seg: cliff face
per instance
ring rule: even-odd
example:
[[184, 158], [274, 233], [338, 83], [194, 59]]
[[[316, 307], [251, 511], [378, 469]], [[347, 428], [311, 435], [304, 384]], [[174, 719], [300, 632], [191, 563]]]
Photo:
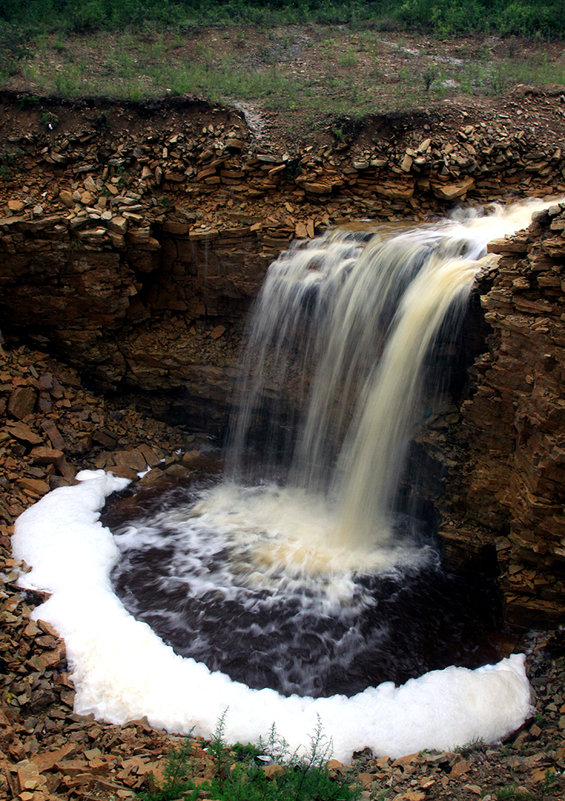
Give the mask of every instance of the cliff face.
[[[106, 392], [116, 391], [153, 414], [214, 432], [225, 424], [244, 321], [268, 265], [294, 238], [312, 237], [330, 225], [367, 216], [381, 220], [420, 219], [431, 212], [444, 212], [459, 200], [481, 203], [502, 197], [565, 192], [563, 153], [550, 136], [540, 150], [527, 130], [442, 118], [438, 113], [379, 118], [344, 141], [331, 139], [302, 154], [252, 141], [240, 115], [204, 104], [153, 110], [84, 108], [58, 108], [60, 126], [55, 132], [9, 133], [0, 176], [0, 316], [2, 333], [41, 345], [77, 368], [86, 383]], [[563, 376], [565, 368], [562, 268], [565, 248], [563, 207], [555, 207], [535, 221], [526, 233], [491, 246], [500, 256], [497, 267], [479, 279], [483, 314], [474, 315], [475, 340], [486, 322], [491, 329], [486, 341], [472, 347], [483, 354], [475, 361], [462, 407], [443, 419], [431, 450], [448, 474], [441, 495], [433, 499], [442, 515], [441, 535], [455, 557], [496, 545], [505, 596], [513, 613], [557, 615], [565, 606], [565, 591], [560, 585], [565, 557], [563, 502], [565, 467]]]
[[529, 228], [511, 239], [492, 242], [488, 249], [500, 255], [497, 266], [481, 277], [478, 288], [486, 322], [490, 327], [486, 351], [474, 362], [469, 396], [461, 405], [459, 421], [451, 430], [453, 447], [443, 503], [444, 522], [440, 532], [452, 550], [461, 555], [495, 544], [501, 573], [501, 583], [511, 617], [538, 621], [549, 615], [559, 619], [565, 604], [565, 399], [563, 393], [565, 378], [565, 306], [562, 298], [565, 287], [565, 205], [561, 203], [538, 215]]
[[[3, 328], [49, 347], [79, 369], [85, 380], [102, 390], [138, 391], [147, 394], [147, 402], [166, 416], [177, 401], [186, 406], [185, 420], [199, 422], [206, 404], [212, 423], [221, 421], [234, 374], [241, 327], [251, 300], [257, 291], [270, 258], [260, 253], [256, 235], [241, 227], [206, 236], [189, 235], [188, 226], [177, 221], [152, 226], [152, 236], [138, 231], [120, 234], [122, 240], [116, 248], [110, 238], [116, 227], [128, 218], [113, 218], [105, 230], [73, 229], [62, 215], [49, 215], [39, 220], [23, 220], [16, 216], [0, 221], [3, 267], [0, 282]], [[177, 393], [163, 400], [173, 388]]]

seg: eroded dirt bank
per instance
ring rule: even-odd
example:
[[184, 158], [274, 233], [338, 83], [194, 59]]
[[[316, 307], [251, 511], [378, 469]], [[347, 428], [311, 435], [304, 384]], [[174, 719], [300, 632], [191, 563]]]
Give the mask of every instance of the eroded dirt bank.
[[[500, 199], [565, 193], [562, 96], [524, 91], [497, 109], [465, 105], [375, 118], [360, 126], [348, 121], [319, 133], [303, 148], [274, 134], [258, 140], [240, 113], [190, 100], [146, 107], [88, 102], [75, 105], [4, 95], [0, 118], [2, 139], [0, 185], [0, 303], [2, 332], [8, 341], [2, 359], [0, 411], [4, 423], [0, 443], [3, 494], [0, 511], [5, 580], [2, 633], [4, 790], [9, 798], [123, 797], [143, 785], [168, 738], [139, 725], [110, 727], [72, 716], [72, 691], [62, 645], [49, 630], [28, 623], [26, 615], [39, 598], [17, 592], [8, 541], [15, 515], [51, 488], [72, 481], [77, 467], [107, 467], [132, 477], [147, 464], [155, 468], [146, 481], [186, 474], [198, 444], [186, 431], [223, 428], [243, 321], [269, 262], [295, 238], [311, 237], [330, 225], [367, 217], [383, 220], [422, 219], [442, 214], [461, 202], [481, 204]], [[427, 437], [426, 448], [446, 476], [441, 533], [456, 553], [495, 547], [507, 604], [530, 621], [560, 621], [563, 611], [563, 373], [565, 368], [562, 271], [565, 254], [565, 211], [557, 204], [524, 234], [492, 247], [502, 258], [478, 286], [487, 333], [464, 393], [464, 402]], [[396, 765], [384, 760], [361, 762], [368, 793], [388, 788], [391, 799], [484, 798], [503, 785], [520, 784], [539, 796], [558, 797], [560, 777], [550, 778], [564, 767], [562, 657], [557, 640], [545, 651], [542, 638], [529, 666], [537, 685], [539, 717], [503, 751], [479, 748], [470, 754], [420, 756]], [[85, 391], [82, 381], [95, 389], [116, 393], [117, 403]], [[154, 417], [187, 424], [182, 434]], [[124, 407], [132, 399], [147, 415]]]

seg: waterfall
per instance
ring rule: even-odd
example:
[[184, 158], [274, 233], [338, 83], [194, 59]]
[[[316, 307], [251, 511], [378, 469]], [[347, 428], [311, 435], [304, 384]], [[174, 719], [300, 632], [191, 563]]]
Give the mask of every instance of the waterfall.
[[387, 520], [399, 481], [413, 421], [417, 413], [424, 360], [441, 326], [457, 327], [477, 268], [477, 262], [434, 254], [406, 290], [399, 305], [392, 330], [362, 406], [357, 409], [352, 427], [351, 442], [344, 445], [341, 456], [339, 487], [344, 496], [337, 533], [338, 537], [347, 537], [353, 546], [369, 546], [375, 539], [386, 540], [391, 534], [391, 527]]
[[526, 225], [537, 205], [527, 202], [481, 216], [474, 214], [410, 230], [387, 227], [373, 233], [332, 231], [310, 242], [298, 243], [272, 264], [251, 315], [243, 361], [243, 378], [237, 391], [227, 458], [227, 475], [234, 483], [254, 484], [272, 482], [323, 500], [332, 508], [333, 519], [325, 533], [328, 544], [366, 551], [378, 546], [386, 546], [394, 537], [393, 511], [412, 431], [423, 415], [422, 385], [445, 381], [434, 362], [438, 336], [455, 343], [474, 277], [485, 264], [487, 242]]

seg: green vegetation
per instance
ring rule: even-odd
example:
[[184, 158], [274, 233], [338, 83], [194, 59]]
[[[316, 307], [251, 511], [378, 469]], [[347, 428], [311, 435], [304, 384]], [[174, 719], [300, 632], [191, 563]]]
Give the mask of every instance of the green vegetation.
[[2, 9], [0, 9], [0, 75], [4, 74], [11, 75], [16, 68], [19, 61], [24, 58], [27, 52], [27, 34], [26, 27], [21, 27], [2, 20]]
[[524, 789], [513, 785], [509, 785], [497, 789], [495, 792], [496, 798], [500, 801], [534, 801], [534, 797], [531, 793]]
[[[39, 94], [53, 94], [63, 97], [99, 96], [138, 100], [164, 96], [197, 95], [220, 103], [252, 102], [268, 110], [283, 111], [308, 110], [309, 114], [359, 117], [371, 112], [407, 108], [421, 101], [423, 93], [432, 102], [454, 94], [497, 95], [517, 84], [565, 83], [565, 63], [549, 53], [546, 45], [533, 43], [516, 54], [516, 40], [499, 41], [496, 52], [480, 41], [414, 46], [409, 38], [367, 30], [354, 33], [347, 29], [311, 26], [300, 41], [284, 27], [249, 36], [240, 28], [208, 29], [199, 35], [132, 34], [112, 34], [96, 33], [81, 37], [61, 33], [48, 35], [36, 43], [34, 53], [20, 60], [16, 78]], [[23, 97], [30, 105], [38, 100], [31, 94]], [[297, 60], [307, 64], [307, 69], [296, 69]], [[12, 79], [4, 71], [4, 82], [9, 85]]]
[[15, 173], [19, 172], [19, 159], [23, 152], [17, 147], [11, 150], [4, 149], [0, 150], [0, 181], [7, 182], [13, 177]]
[[480, 752], [484, 752], [488, 747], [481, 738], [477, 738], [462, 746], [454, 748], [454, 753], [457, 753], [464, 757], [466, 757], [474, 753]]
[[[260, 747], [237, 744], [231, 748], [224, 743], [225, 714], [220, 720], [208, 750], [212, 758], [212, 777], [203, 783], [196, 780], [194, 774], [196, 766], [192, 745], [189, 739], [178, 749], [169, 754], [163, 781], [151, 790], [139, 794], [140, 801], [174, 801], [181, 798], [191, 801], [204, 797], [221, 801], [355, 801], [360, 795], [359, 790], [350, 779], [340, 774], [334, 778], [330, 776], [326, 763], [330, 755], [331, 743], [323, 733], [319, 722], [311, 738], [307, 754], [301, 757], [289, 751], [287, 743], [278, 735], [274, 725], [265, 741], [260, 743]], [[259, 754], [268, 754], [274, 763], [266, 770], [256, 759]]]
[[[395, 3], [330, 0], [233, 0], [214, 3], [209, 0], [17, 0], [1, 0], [0, 5], [0, 85], [21, 92], [33, 102], [34, 95], [55, 95], [66, 98], [93, 96], [140, 101], [169, 96], [195, 95], [220, 103], [251, 103], [264, 110], [307, 113], [309, 126], [329, 116], [358, 119], [367, 114], [406, 109], [458, 95], [500, 95], [519, 82], [535, 85], [565, 83], [565, 68], [561, 45], [549, 39], [564, 36], [563, 0], [506, 2], [479, 0], [405, 0]], [[462, 35], [470, 31], [503, 32], [504, 38]], [[57, 120], [41, 119], [47, 130], [54, 130]], [[435, 36], [419, 36], [410, 31], [431, 31]], [[525, 34], [529, 39], [517, 39], [514, 34]]]
[[149, 25], [193, 26], [237, 24], [257, 24], [264, 25], [309, 23], [371, 25], [390, 30], [397, 29], [424, 30], [446, 35], [472, 31], [531, 36], [562, 37], [565, 32], [565, 23], [562, 0], [467, 0], [463, 3], [458, 0], [367, 0], [254, 0], [126, 0], [3, 0], [0, 9], [0, 18], [5, 24], [81, 33], [102, 30], [116, 30], [124, 26], [137, 29]]
[[520, 787], [513, 784], [503, 786], [494, 790], [497, 801], [548, 801], [552, 798], [561, 797], [558, 777], [554, 771], [548, 768], [545, 774], [545, 778], [543, 782], [539, 783], [534, 791], [530, 791], [523, 787]]

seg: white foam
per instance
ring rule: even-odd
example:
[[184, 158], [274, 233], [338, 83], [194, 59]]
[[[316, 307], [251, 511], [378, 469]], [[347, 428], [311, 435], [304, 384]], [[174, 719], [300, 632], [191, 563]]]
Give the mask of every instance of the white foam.
[[524, 656], [516, 654], [494, 665], [473, 670], [452, 667], [428, 673], [397, 688], [389, 682], [350, 697], [336, 696], [328, 698], [284, 697], [269, 689], [253, 690], [193, 660], [179, 657], [146, 626], [129, 615], [112, 591], [109, 575], [118, 554], [111, 532], [99, 523], [99, 511], [107, 495], [128, 483], [100, 470], [78, 474], [81, 484], [52, 491], [18, 518], [13, 539], [14, 555], [34, 567], [20, 579], [23, 586], [52, 592], [50, 599], [35, 611], [35, 616], [50, 622], [64, 639], [76, 689], [75, 710], [116, 724], [146, 716], [152, 726], [210, 736], [227, 707], [226, 736], [231, 741], [256, 741], [267, 733], [273, 723], [294, 749], [307, 742], [319, 716], [326, 734], [332, 737], [336, 758], [348, 760], [353, 751], [369, 746], [376, 754], [396, 757], [426, 748], [448, 749], [479, 739], [492, 744], [521, 725], [531, 711]]

